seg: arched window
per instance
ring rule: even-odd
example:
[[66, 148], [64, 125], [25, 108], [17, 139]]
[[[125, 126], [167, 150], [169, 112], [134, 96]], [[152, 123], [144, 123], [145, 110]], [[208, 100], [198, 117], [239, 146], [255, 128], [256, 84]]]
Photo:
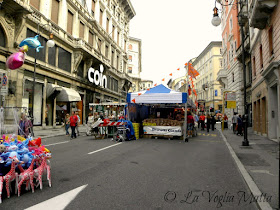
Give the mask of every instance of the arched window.
[[5, 33], [2, 27], [0, 25], [0, 46], [2, 47], [6, 47], [6, 38]]

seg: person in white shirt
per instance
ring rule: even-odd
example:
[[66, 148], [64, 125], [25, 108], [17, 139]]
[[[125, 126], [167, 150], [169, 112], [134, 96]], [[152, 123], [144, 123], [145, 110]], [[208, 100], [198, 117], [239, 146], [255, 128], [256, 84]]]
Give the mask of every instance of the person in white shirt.
[[78, 111], [75, 113], [77, 115], [78, 119], [76, 126], [77, 135], [80, 136], [79, 133], [79, 129], [78, 128], [80, 123], [80, 119]]

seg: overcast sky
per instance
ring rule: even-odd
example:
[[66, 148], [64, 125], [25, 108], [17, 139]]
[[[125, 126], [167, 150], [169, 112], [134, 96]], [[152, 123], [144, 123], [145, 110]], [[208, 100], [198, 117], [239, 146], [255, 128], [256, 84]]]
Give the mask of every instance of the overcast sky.
[[[212, 41], [221, 41], [221, 26], [216, 27], [212, 26], [211, 22], [213, 15], [213, 11], [215, 0], [174, 0], [170, 1], [164, 0], [130, 0], [136, 12], [136, 16], [130, 21], [130, 36], [141, 39], [142, 41], [142, 78], [152, 80], [156, 83], [162, 83], [162, 79], [168, 80], [170, 78], [169, 74], [173, 72], [173, 78], [182, 77], [184, 64], [193, 58], [198, 56], [207, 46]], [[182, 70], [177, 71], [177, 67]]]

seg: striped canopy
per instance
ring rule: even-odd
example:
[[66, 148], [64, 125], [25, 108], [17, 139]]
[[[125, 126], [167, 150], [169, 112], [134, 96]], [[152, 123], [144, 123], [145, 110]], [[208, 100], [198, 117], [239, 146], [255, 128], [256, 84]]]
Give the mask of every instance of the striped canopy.
[[167, 87], [162, 84], [144, 91], [136, 92], [127, 94], [127, 102], [129, 103], [144, 104], [157, 104], [166, 103], [170, 104], [175, 103], [186, 103], [187, 99], [187, 93], [179, 92], [173, 90]]

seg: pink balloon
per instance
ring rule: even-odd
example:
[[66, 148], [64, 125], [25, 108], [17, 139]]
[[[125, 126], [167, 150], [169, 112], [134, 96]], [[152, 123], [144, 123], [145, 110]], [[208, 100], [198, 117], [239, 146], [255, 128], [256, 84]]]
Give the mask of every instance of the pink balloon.
[[14, 53], [8, 57], [7, 61], [6, 62], [7, 69], [8, 68], [12, 70], [19, 68], [23, 65], [25, 58], [25, 53], [20, 51], [21, 52]]

